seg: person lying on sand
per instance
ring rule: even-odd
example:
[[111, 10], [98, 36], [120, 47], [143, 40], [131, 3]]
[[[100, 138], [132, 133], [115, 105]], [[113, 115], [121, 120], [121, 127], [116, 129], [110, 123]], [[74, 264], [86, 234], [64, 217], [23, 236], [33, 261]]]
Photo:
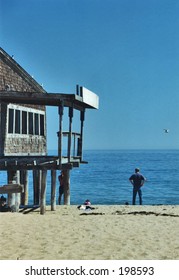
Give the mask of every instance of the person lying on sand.
[[90, 210], [88, 209], [93, 210], [96, 208], [92, 207], [91, 208], [91, 204], [90, 200], [87, 199], [84, 203], [84, 204], [78, 206], [77, 208], [80, 210]]

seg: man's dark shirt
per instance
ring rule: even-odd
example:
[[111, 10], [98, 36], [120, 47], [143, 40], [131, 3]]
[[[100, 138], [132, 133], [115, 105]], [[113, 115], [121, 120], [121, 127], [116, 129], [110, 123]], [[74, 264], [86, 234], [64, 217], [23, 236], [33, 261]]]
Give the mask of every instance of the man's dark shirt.
[[143, 182], [145, 179], [142, 174], [138, 173], [136, 173], [132, 175], [129, 179], [130, 180], [132, 180], [134, 184], [134, 187], [138, 188], [141, 187], [142, 180]]

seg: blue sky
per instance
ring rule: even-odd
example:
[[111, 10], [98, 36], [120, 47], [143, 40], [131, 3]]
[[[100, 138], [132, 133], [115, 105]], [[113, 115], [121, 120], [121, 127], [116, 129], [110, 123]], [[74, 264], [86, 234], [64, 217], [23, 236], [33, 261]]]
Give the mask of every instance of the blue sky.
[[[76, 83], [87, 88], [99, 95], [100, 101], [100, 110], [90, 110], [86, 112], [84, 143], [85, 149], [123, 149], [144, 148], [148, 149], [155, 148], [179, 148], [179, 37], [178, 33], [179, 27], [179, 0], [25, 0], [0, 0], [0, 45], [5, 51], [14, 56], [15, 60], [45, 88], [47, 92], [75, 93]], [[49, 150], [57, 147], [56, 131], [58, 130], [58, 121], [57, 108], [48, 107], [47, 111], [48, 139]], [[169, 128], [170, 132], [166, 135], [162, 128]]]

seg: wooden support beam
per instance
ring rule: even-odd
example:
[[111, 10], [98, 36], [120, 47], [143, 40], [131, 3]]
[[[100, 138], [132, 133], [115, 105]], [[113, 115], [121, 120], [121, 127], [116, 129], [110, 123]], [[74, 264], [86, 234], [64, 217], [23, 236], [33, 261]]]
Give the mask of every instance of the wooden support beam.
[[6, 185], [0, 186], [0, 194], [4, 194], [7, 193], [5, 194], [19, 193], [23, 193], [24, 191], [24, 186], [20, 184], [8, 184]]
[[71, 150], [72, 136], [72, 126], [73, 112], [73, 108], [71, 107], [69, 107], [69, 128], [68, 143], [68, 162], [72, 161], [71, 160]]
[[[20, 192], [16, 192], [16, 187], [12, 186], [14, 187], [11, 186], [12, 190], [12, 192], [9, 192], [8, 195], [8, 206], [12, 207], [12, 206], [14, 207], [14, 211], [18, 212], [19, 211], [20, 199]], [[11, 185], [19, 185], [20, 180], [19, 171], [12, 171], [12, 170], [8, 172], [8, 183]]]
[[63, 101], [63, 103], [65, 107], [70, 107], [73, 103], [73, 107], [78, 110], [82, 110], [85, 108], [94, 109], [98, 109], [98, 96], [95, 94], [82, 87], [80, 87], [80, 91], [81, 91], [80, 95], [73, 94], [55, 93], [30, 92], [4, 91], [0, 91], [0, 102], [10, 103], [23, 104], [32, 104], [36, 105], [55, 106], [59, 106]]
[[[64, 163], [60, 164], [58, 156], [37, 156], [36, 159], [36, 165], [34, 165], [34, 160], [35, 156], [2, 156], [4, 157], [0, 157], [0, 170], [14, 171], [14, 172], [18, 170], [44, 170], [42, 169], [50, 170], [54, 170], [71, 169], [74, 167], [79, 167], [80, 160], [75, 159], [70, 162], [64, 157], [63, 158], [63, 162]], [[4, 163], [6, 160], [6, 166]]]
[[[8, 171], [8, 184], [16, 184], [17, 182], [17, 174], [15, 170], [15, 172], [11, 170], [12, 171]], [[15, 193], [13, 192], [14, 193], [10, 192], [12, 193], [8, 193], [8, 206], [10, 207], [14, 205], [15, 205]]]
[[69, 169], [67, 170], [63, 170], [64, 174], [64, 205], [70, 205], [70, 171]]
[[60, 105], [58, 109], [59, 111], [59, 132], [57, 133], [58, 137], [58, 150], [59, 164], [62, 164], [62, 148], [63, 142], [62, 140], [63, 136], [62, 138], [63, 124], [63, 116], [64, 108], [62, 103], [61, 107]]
[[42, 170], [42, 174], [41, 187], [40, 202], [40, 214], [43, 214], [41, 215], [45, 214], [46, 208], [46, 184], [47, 170]]
[[[15, 211], [18, 212], [19, 211], [19, 207], [21, 203], [21, 194], [19, 193], [15, 193]], [[18, 169], [16, 172], [16, 183], [19, 184], [20, 184], [20, 172]]]
[[83, 129], [85, 117], [85, 111], [81, 111], [80, 114], [81, 127], [80, 138], [78, 140], [78, 152], [77, 154], [80, 158], [80, 162], [82, 162], [83, 158]]
[[56, 209], [56, 170], [52, 170], [51, 173], [51, 211], [55, 211]]
[[39, 170], [33, 170], [33, 189], [34, 193], [33, 191], [34, 196], [33, 194], [34, 201], [34, 205], [38, 205], [39, 203], [40, 198], [40, 194], [41, 178], [41, 171]]
[[28, 203], [28, 171], [26, 170], [21, 170], [20, 173], [20, 185], [21, 183], [24, 187], [24, 192], [21, 193], [21, 205], [27, 205]]

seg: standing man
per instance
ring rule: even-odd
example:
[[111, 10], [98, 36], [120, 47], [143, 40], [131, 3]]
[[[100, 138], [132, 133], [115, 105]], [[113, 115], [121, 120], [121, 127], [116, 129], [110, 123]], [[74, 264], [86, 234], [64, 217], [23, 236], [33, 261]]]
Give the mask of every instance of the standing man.
[[133, 197], [132, 204], [135, 205], [136, 200], [136, 196], [138, 192], [139, 198], [139, 202], [141, 206], [142, 204], [142, 194], [141, 187], [143, 186], [146, 179], [143, 175], [139, 173], [140, 171], [138, 167], [137, 169], [136, 167], [135, 172], [129, 179], [129, 180], [133, 186]]

